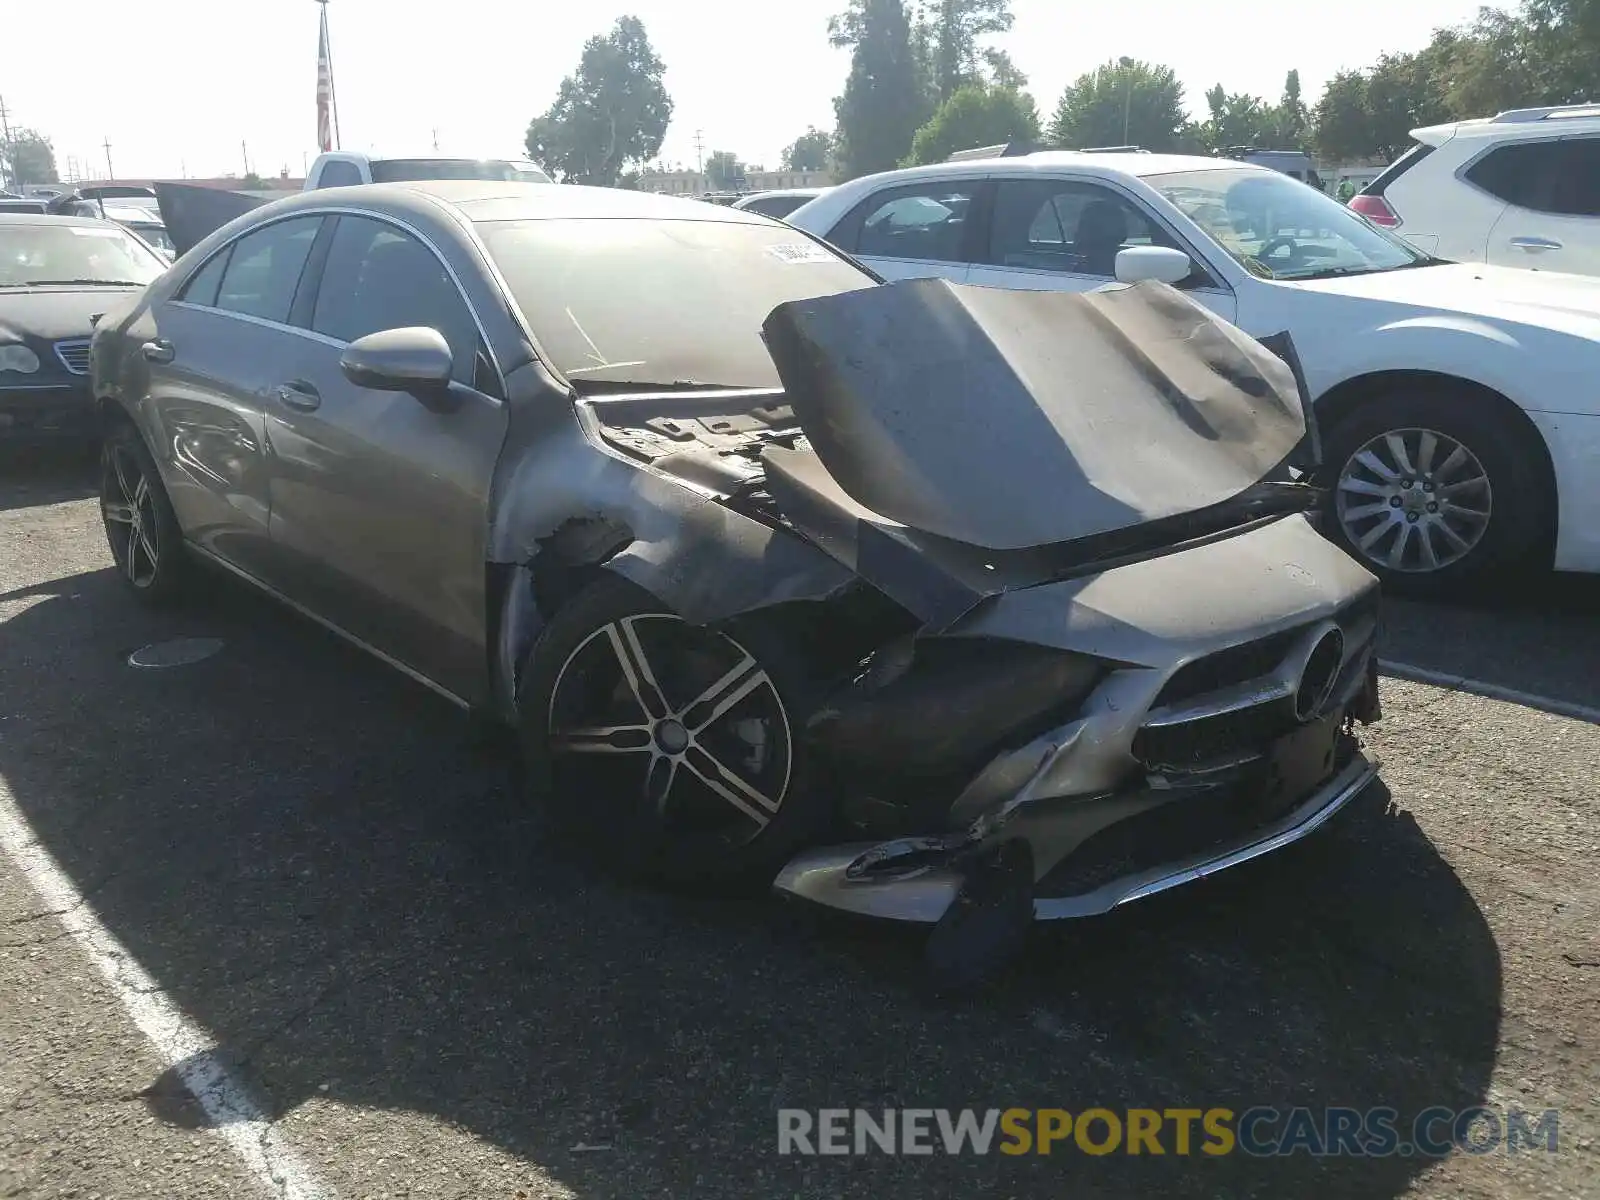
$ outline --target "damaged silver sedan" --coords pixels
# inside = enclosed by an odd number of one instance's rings
[[[1291,469],[1309,437],[1291,366],[1162,283],[1080,295],[986,290],[931,280],[886,285],[818,240],[752,213],[621,191],[422,181],[305,194],[252,211],[206,237],[139,299],[101,319],[92,349],[93,382],[106,419],[102,509],[116,566],[131,593],[154,602],[179,593],[202,561],[240,575],[458,703],[517,729],[535,797],[563,829],[631,869],[677,882],[756,882],[831,908],[930,926],[930,957],[948,974],[972,974],[1014,948],[1031,919],[1087,916],[1210,874],[1304,837],[1346,804],[1374,775],[1354,728],[1376,718],[1377,582],[1308,523],[1313,497]]]

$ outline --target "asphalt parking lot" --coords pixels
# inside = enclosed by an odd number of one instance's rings
[[[118,594],[84,464],[54,460],[0,476],[0,789],[83,903],[58,913],[13,855],[0,870],[0,1196],[256,1196],[275,1190],[237,1149],[265,1129],[325,1195],[339,1197],[1089,1197],[1134,1195],[1309,1197],[1600,1196],[1600,725],[1452,688],[1386,679],[1385,720],[1370,737],[1386,768],[1355,812],[1288,853],[1086,926],[1041,931],[1024,962],[981,996],[942,1001],[921,990],[917,941],[887,929],[781,919],[770,905],[685,899],[619,885],[546,851],[499,758],[443,702],[303,621],[220,580],[208,604],[168,614],[142,613]],[[1229,1107],[1264,1105],[1559,1109],[1559,1150],[1420,1158],[1091,1157],[1066,1147],[1047,1157],[778,1157],[778,1107]],[[1535,580],[1493,610],[1393,604],[1386,652],[1399,663],[1573,706],[1600,705],[1600,586]],[[209,1129],[170,1055],[141,1032],[136,1009],[167,1004],[215,1040],[215,1060],[256,1099],[268,1124],[231,1139]],[[140,672],[125,662],[135,648],[175,637],[221,638],[222,652],[192,666]],[[103,974],[81,932],[89,913],[130,958]]]

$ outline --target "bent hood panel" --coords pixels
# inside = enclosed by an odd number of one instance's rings
[[[1292,373],[1276,356],[1167,285],[1152,283],[1088,294],[999,290],[927,278],[780,305],[765,321],[764,335],[794,411],[827,470],[859,504],[897,523],[971,545],[1004,551],[1062,543],[1199,510],[1230,500],[1270,475],[1296,448],[1307,428]]]

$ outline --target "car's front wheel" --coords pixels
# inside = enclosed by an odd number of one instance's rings
[[[107,432],[102,446],[100,498],[103,523],[118,575],[125,586],[141,601],[153,605],[168,602],[181,591],[186,564],[181,531],[154,462],[137,431],[126,422],[118,421]]]
[[[1396,594],[1443,598],[1480,592],[1507,583],[1547,549],[1552,499],[1542,464],[1525,431],[1480,398],[1438,385],[1378,394],[1336,423],[1329,431],[1320,481],[1327,490],[1325,528],[1344,548],[1376,574]]]
[[[570,600],[553,617],[530,654],[518,692],[521,739],[530,777],[558,831],[577,838],[614,866],[672,882],[728,885],[769,882],[779,867],[820,833],[831,811],[819,787],[802,733],[814,694],[805,670],[784,640],[757,623],[716,630],[685,622],[643,589],[607,576]]]

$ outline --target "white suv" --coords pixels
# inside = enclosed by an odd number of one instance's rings
[[[445,179],[496,180],[552,184],[552,178],[535,164],[528,160],[487,158],[478,159],[427,154],[408,156],[378,156],[360,152],[331,151],[321,154],[308,171],[303,190],[308,191],[330,187],[406,181]]]
[[[1414,145],[1349,204],[1377,225],[1394,229],[1430,255],[1454,261],[1600,275],[1600,105],[1511,110],[1490,118],[1463,121],[1413,130]]]

